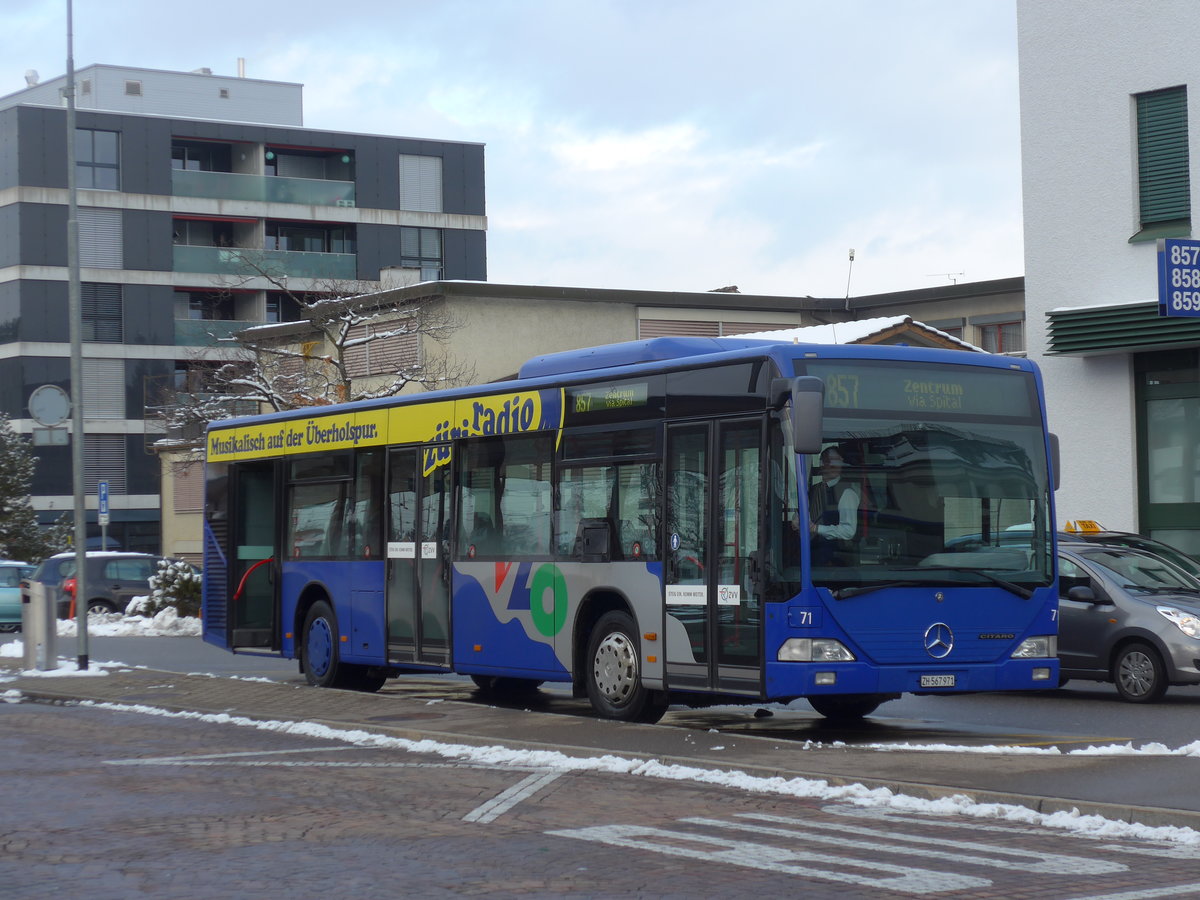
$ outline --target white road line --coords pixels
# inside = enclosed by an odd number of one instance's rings
[[[744,813],[735,818],[771,823],[789,827],[775,828],[754,824],[702,818],[684,818],[684,822],[778,835],[793,839],[873,851],[906,854],[918,852],[924,857],[995,868],[1041,874],[1105,874],[1127,871],[1128,866],[1115,861],[1047,853],[1025,848],[1013,848],[973,841],[956,841],[855,826],[767,814]],[[835,835],[814,835],[813,830],[834,831]],[[854,840],[838,835],[855,835],[868,840]]]
[[[735,865],[761,871],[770,871],[819,880],[917,894],[986,888],[994,883],[988,879],[915,867],[894,865],[872,860],[831,860],[828,852],[811,852],[790,848],[645,826],[617,825],[548,831],[548,835],[598,842],[620,847],[642,850],[703,861]]]
[[[552,770],[533,774],[504,791],[491,800],[481,805],[463,817],[463,821],[483,823],[490,823],[523,800],[539,791],[544,787],[565,773],[560,770]]]

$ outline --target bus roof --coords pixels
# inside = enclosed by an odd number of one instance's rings
[[[491,394],[513,389],[519,382],[528,382],[515,389],[533,389],[550,385],[566,376],[577,375],[583,379],[593,372],[599,377],[608,370],[627,369],[630,376],[642,371],[671,368],[670,363],[714,364],[753,357],[772,357],[781,363],[785,356],[803,355],[830,358],[896,358],[898,353],[908,360],[926,362],[944,362],[951,356],[957,362],[989,367],[1036,370],[1035,364],[1023,358],[967,351],[888,344],[814,344],[756,338],[728,337],[661,337],[599,346],[536,356],[521,366],[516,381],[503,381],[449,388],[429,393],[405,394],[322,407],[323,414],[340,410],[350,411],[426,402],[436,399]],[[228,428],[236,424],[292,419],[313,414],[313,408],[297,408],[209,422],[207,430]]]

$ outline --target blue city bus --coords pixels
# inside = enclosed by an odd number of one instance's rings
[[[1057,443],[1046,429],[1040,371],[1027,360],[981,353],[895,346],[797,344],[734,338],[661,338],[536,357],[506,382],[217,421],[207,430],[203,618],[204,640],[233,652],[294,658],[310,684],[373,691],[402,673],[463,673],[487,693],[519,693],[546,682],[566,682],[603,717],[655,722],[669,705],[807,700],[827,718],[859,718],[901,694],[1054,688],[1058,682],[1053,490]],[[821,453],[841,456],[837,481],[822,469]],[[1019,546],[997,539],[1010,527],[1028,536]]]

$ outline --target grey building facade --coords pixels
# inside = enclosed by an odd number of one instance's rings
[[[57,384],[85,403],[85,479],[90,496],[101,480],[110,482],[110,535],[126,549],[159,550],[159,467],[149,447],[159,435],[146,411],[170,388],[186,389],[190,370],[225,359],[221,339],[252,325],[295,317],[290,292],[322,290],[340,283],[357,291],[385,288],[401,273],[409,280],[487,280],[484,151],[481,144],[322,131],[301,126],[301,86],[191,73],[94,66],[78,71],[75,143],[84,346],[84,385],[72,386],[69,379],[66,111],[59,99],[64,78],[0,98],[0,407],[21,431],[32,432],[28,396],[41,384]],[[44,523],[73,508],[70,452],[67,446],[38,446],[33,503]]]

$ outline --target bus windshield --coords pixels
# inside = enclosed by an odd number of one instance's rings
[[[821,374],[826,384],[823,450],[807,460],[807,494],[812,584],[830,588],[840,599],[890,585],[996,585],[1024,596],[1052,580],[1050,489],[1044,438],[1033,385],[1025,372],[980,367],[948,368],[890,362],[876,366],[860,360],[847,365],[831,360],[807,364],[808,374]]]

